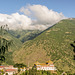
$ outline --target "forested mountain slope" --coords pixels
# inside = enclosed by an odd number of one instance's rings
[[[57,68],[57,69],[66,71],[71,72],[75,72],[75,60],[72,59],[74,59],[74,55],[73,48],[70,44],[72,43],[75,44],[73,43],[75,40],[75,19],[65,19],[67,20],[63,20],[59,22],[52,27],[51,27],[44,31],[38,36],[34,39],[25,43],[24,44],[20,50],[15,52],[14,55],[13,53],[15,63],[23,63],[28,65],[28,63],[32,66],[36,61],[43,62],[44,62],[50,59],[51,60],[52,60]]]
[[[9,30],[9,32],[10,34],[18,39],[23,43],[30,40],[34,39],[37,35],[38,37],[38,34],[42,31],[40,30]]]

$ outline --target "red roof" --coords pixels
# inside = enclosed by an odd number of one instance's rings
[[[4,68],[4,66],[0,66],[0,68]]]
[[[15,69],[7,69],[4,71],[8,72],[15,71]]]

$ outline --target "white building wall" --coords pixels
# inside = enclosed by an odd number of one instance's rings
[[[12,75],[16,73],[14,72],[5,72],[9,74],[7,75]]]
[[[56,70],[56,68],[54,67],[37,67],[37,70]]]

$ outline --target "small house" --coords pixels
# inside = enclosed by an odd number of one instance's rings
[[[11,75],[16,74],[16,70],[14,69],[7,69],[6,68],[5,73],[4,75],[9,74],[7,75]]]

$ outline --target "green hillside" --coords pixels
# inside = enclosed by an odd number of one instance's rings
[[[3,33],[3,35],[0,34],[0,36],[1,36],[6,39],[12,41],[12,43],[8,51],[6,51],[5,56],[6,60],[5,60],[4,64],[14,64],[13,60],[13,56],[12,55],[14,51],[19,49],[22,45],[22,42],[21,44],[20,40],[17,39],[4,30],[2,31]],[[1,32],[0,31],[0,33],[1,33]]]
[[[42,31],[38,30],[10,30],[9,33],[13,36],[17,38],[22,42],[24,43],[25,42],[29,40],[31,40],[35,38],[37,35],[38,37],[38,34]]]
[[[74,55],[73,48],[70,44],[74,42],[75,40],[75,19],[69,20],[71,19],[65,19],[67,20],[63,20],[56,24],[52,27],[49,28],[41,33],[39,36],[32,40],[25,43],[24,44],[22,48],[18,51],[17,51],[13,54],[15,63],[23,63],[28,65],[28,62],[32,67],[33,63],[35,63],[36,61],[43,62],[44,62],[50,59],[51,60],[52,60],[57,68],[57,69],[70,72],[73,73],[71,72],[75,72],[75,60],[72,59],[74,58],[73,55]]]

